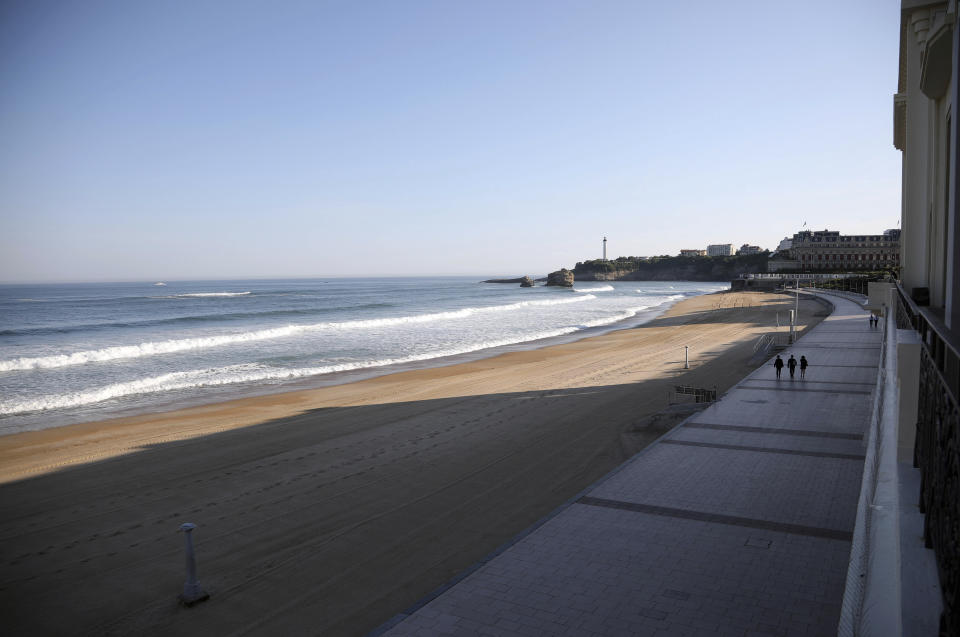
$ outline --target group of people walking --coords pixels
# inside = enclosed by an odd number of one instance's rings
[[[804,379],[806,370],[808,366],[808,362],[804,355],[801,356],[799,362],[798,362],[791,353],[790,357],[786,363],[791,379],[794,378],[796,368],[799,366],[800,370],[800,379]],[[785,364],[780,355],[777,355],[774,364],[776,372],[776,378],[780,380],[782,370]]]

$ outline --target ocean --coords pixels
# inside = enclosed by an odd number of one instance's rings
[[[213,402],[244,396],[335,384],[414,367],[435,366],[571,340],[648,321],[682,298],[729,288],[727,283],[661,282],[578,282],[573,289],[483,283],[468,277],[421,277],[413,278],[360,278],[19,285],[0,285],[0,435]]]

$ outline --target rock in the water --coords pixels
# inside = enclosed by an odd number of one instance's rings
[[[573,287],[574,281],[574,273],[566,268],[562,268],[561,270],[548,274],[546,285],[549,286]]]
[[[533,279],[528,276],[524,276],[520,281],[520,287],[534,287],[535,284]]]

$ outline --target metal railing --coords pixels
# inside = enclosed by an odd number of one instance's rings
[[[917,330],[922,340],[916,439],[913,464],[921,470],[919,506],[924,515],[924,537],[927,547],[934,549],[943,599],[943,611],[940,621],[940,635],[960,635],[960,408],[957,403],[960,391],[960,354],[952,343],[949,331],[930,313],[922,311],[909,297],[898,283],[896,317],[897,328]]]
[[[789,345],[790,332],[774,332],[761,335],[753,347],[753,351],[755,355],[762,355],[768,353],[774,346],[785,346]]]
[[[670,404],[680,402],[679,396],[692,396],[695,403],[715,402],[717,399],[718,391],[715,385],[712,389],[706,388],[702,388],[686,385],[674,385],[674,398]]]
[[[794,280],[798,279],[803,280],[821,280],[840,279],[863,276],[862,273],[771,273],[746,273],[741,275],[741,278],[748,279],[777,279]]]

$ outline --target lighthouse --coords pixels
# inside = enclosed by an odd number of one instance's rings
[[[604,236],[602,244],[603,250],[603,258],[602,256],[603,261],[607,261],[607,238],[605,237]]]

